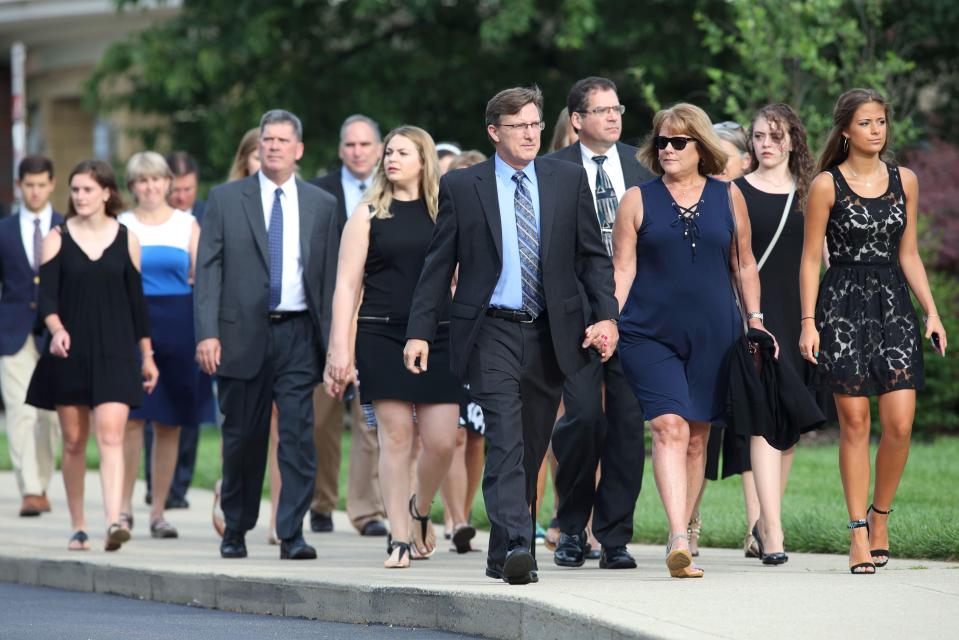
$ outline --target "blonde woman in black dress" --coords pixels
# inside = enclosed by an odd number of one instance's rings
[[[840,424],[839,464],[850,522],[851,540],[849,567],[853,574],[872,574],[889,561],[888,518],[908,455],[917,391],[924,385],[923,338],[933,339],[939,354],[945,355],[946,337],[917,248],[918,180],[912,171],[883,161],[891,131],[891,112],[883,97],[871,89],[853,89],[840,96],[833,111],[833,127],[817,166],[821,172],[812,183],[805,218],[805,239],[800,277],[802,330],[799,343],[801,355],[816,366],[820,384],[834,393]],[[869,501],[870,465],[869,451],[870,417],[869,398],[877,395],[882,436],[876,458],[875,481],[871,506]],[[819,282],[820,259],[824,239],[828,240],[831,262],[823,279]],[[910,299],[910,289],[925,312],[923,334]]]
[[[90,160],[79,163],[69,177],[70,197],[65,223],[48,234],[44,240],[40,273],[39,315],[51,333],[49,348],[40,359],[28,389],[27,403],[40,408],[57,410],[63,437],[63,474],[73,532],[68,549],[79,551],[90,549],[83,503],[87,440],[93,425],[100,456],[100,475],[107,528],[105,550],[114,551],[130,538],[130,531],[120,523],[124,471],[123,451],[124,431],[130,408],[140,406],[144,392],[152,392],[159,377],[154,359],[139,268],[141,248],[137,238],[115,219],[123,208],[112,169],[106,162]]]
[[[383,139],[384,150],[371,187],[346,224],[341,241],[329,349],[323,380],[329,395],[341,396],[358,371],[361,401],[373,404],[380,446],[379,479],[392,534],[386,568],[407,568],[413,552],[425,558],[435,551],[436,540],[429,518],[430,505],[449,469],[455,447],[463,388],[450,371],[448,323],[441,325],[423,375],[416,375],[406,370],[403,359],[407,321],[413,296],[431,239],[438,207],[438,172],[435,146],[429,134],[417,127],[405,126],[393,130]],[[411,491],[410,471],[417,432],[422,447],[417,462],[415,492]],[[439,316],[448,318],[449,298]],[[454,522],[465,522],[465,514],[454,514]]]

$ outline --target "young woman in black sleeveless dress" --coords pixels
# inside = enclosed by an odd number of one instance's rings
[[[802,306],[800,348],[803,358],[817,365],[818,384],[834,393],[840,422],[840,469],[852,533],[849,566],[853,574],[871,574],[888,562],[888,516],[908,455],[917,390],[923,388],[923,335],[910,299],[910,288],[925,312],[925,339],[934,339],[939,353],[945,354],[946,338],[918,251],[916,230],[918,183],[914,172],[882,162],[891,129],[891,112],[882,96],[873,90],[853,89],[840,96],[833,113],[833,127],[817,166],[821,172],[812,183],[805,219],[805,238],[800,280]],[[869,456],[870,412],[868,400],[877,395],[882,436],[877,454],[873,500],[869,506],[870,461]],[[825,238],[830,254],[830,268],[819,283],[820,256]]]
[[[151,393],[159,377],[153,358],[139,266],[141,248],[136,238],[114,219],[123,208],[112,170],[106,162],[93,160],[80,163],[70,175],[70,199],[65,223],[45,238],[40,276],[39,316],[51,332],[50,346],[39,361],[28,390],[27,402],[36,407],[57,410],[63,435],[63,474],[73,532],[68,549],[89,550],[83,504],[86,442],[93,422],[100,454],[100,474],[108,526],[105,547],[108,552],[117,549],[130,538],[129,530],[119,524],[123,475],[123,434],[130,408],[141,404],[144,390]]]
[[[386,568],[408,568],[411,550],[424,557],[435,550],[435,536],[428,518],[429,508],[449,468],[455,446],[463,387],[450,371],[448,322],[440,325],[425,373],[417,376],[406,370],[402,358],[410,306],[433,232],[438,200],[438,174],[435,147],[428,133],[419,128],[406,126],[391,131],[385,138],[383,156],[367,194],[345,226],[341,242],[328,358],[323,380],[330,395],[341,395],[358,370],[361,401],[373,404],[380,444],[379,479],[393,536]],[[417,463],[416,491],[411,498],[410,481],[413,444],[418,431],[422,448]],[[465,523],[465,513],[455,516],[456,523]],[[448,316],[449,300],[439,316]]]

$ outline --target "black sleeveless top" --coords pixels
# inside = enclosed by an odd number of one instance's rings
[[[364,318],[389,318],[391,322],[407,323],[414,291],[419,279],[432,237],[434,223],[423,200],[399,201],[394,199],[390,206],[391,219],[372,218],[369,235],[369,245],[365,267],[363,300],[359,311],[360,321]],[[449,296],[440,312],[440,319],[448,319]]]

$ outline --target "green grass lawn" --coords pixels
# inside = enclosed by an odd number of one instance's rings
[[[940,437],[932,442],[914,442],[891,518],[891,546],[894,556],[958,560],[959,554],[959,438]],[[848,552],[847,519],[838,469],[837,444],[798,447],[783,510],[787,550],[840,553]],[[745,533],[745,520],[740,478],[736,476],[722,481],[710,482],[702,504],[702,545],[739,548]],[[642,492],[636,508],[634,540],[664,545],[666,537],[666,520],[653,478],[651,462],[647,459]],[[203,428],[193,486],[211,489],[220,472],[220,434],[215,428]],[[348,433],[344,439],[340,475],[340,509],[344,501],[350,440]],[[481,493],[473,506],[473,523],[487,528],[488,522]],[[538,517],[544,527],[548,523],[553,499],[550,484]],[[11,469],[5,435],[0,434],[0,469]],[[94,469],[99,458],[92,438],[88,447],[88,464]],[[442,508],[437,498],[432,513],[436,522],[442,522]]]

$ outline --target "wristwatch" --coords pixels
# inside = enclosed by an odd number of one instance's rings
[[[747,320],[751,320],[756,319],[760,320],[760,322],[764,322],[764,313],[756,311],[758,312],[749,312],[747,315]]]

